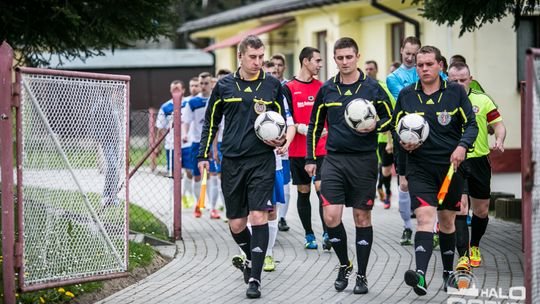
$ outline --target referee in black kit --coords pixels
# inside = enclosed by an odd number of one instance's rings
[[[376,81],[369,77],[357,67],[360,56],[357,44],[352,38],[345,37],[337,40],[334,45],[334,58],[339,70],[338,74],[324,83],[319,90],[312,111],[307,136],[307,152],[305,169],[311,176],[315,175],[317,158],[315,150],[326,120],[328,125],[327,154],[321,167],[321,198],[323,202],[324,219],[328,229],[329,238],[340,263],[339,271],[334,286],[338,292],[347,288],[349,276],[353,269],[353,263],[348,259],[347,236],[342,220],[343,207],[353,207],[353,214],[356,230],[356,253],[358,269],[354,294],[364,294],[368,292],[366,270],[373,241],[373,230],[371,222],[371,212],[374,202],[378,172],[377,147],[377,132],[383,132],[391,128],[392,106],[385,91]],[[344,118],[344,112],[348,104],[356,98],[362,98],[372,103],[375,107],[379,120],[369,127],[358,132],[349,127]]]
[[[253,125],[258,115],[269,110],[276,111],[284,116],[282,89],[280,82],[263,71],[262,66],[264,58],[264,43],[256,36],[250,35],[243,39],[238,46],[238,59],[241,67],[235,72],[226,76],[218,81],[208,102],[198,158],[200,171],[210,169],[208,160],[211,146],[223,116],[225,116],[225,125],[222,144],[222,187],[231,233],[234,239],[247,256],[243,269],[245,282],[249,285],[246,294],[248,298],[260,298],[261,273],[269,239],[268,221],[268,209],[272,207],[271,202],[275,176],[275,159],[273,148],[285,144],[285,136],[277,140],[263,142],[256,136]],[[252,236],[246,226],[249,214],[252,230]]]
[[[405,282],[414,289],[416,294],[423,295],[427,294],[426,272],[433,248],[433,230],[438,210],[440,247],[443,266],[444,289],[446,290],[446,282],[452,273],[456,241],[454,224],[456,212],[460,210],[460,201],[464,183],[463,174],[460,165],[466,157],[467,150],[471,149],[476,138],[478,130],[472,106],[463,87],[458,84],[445,82],[439,75],[442,68],[442,56],[438,48],[431,46],[423,46],[416,54],[416,67],[420,81],[405,88],[400,92],[394,112],[395,125],[406,113],[416,113],[422,115],[429,124],[430,132],[426,141],[422,144],[405,144],[401,142],[402,147],[408,152],[406,175],[408,180],[411,205],[417,215],[417,229],[414,241],[416,270],[408,270],[405,274]],[[445,200],[439,205],[437,195],[451,164],[457,171],[453,177]]]

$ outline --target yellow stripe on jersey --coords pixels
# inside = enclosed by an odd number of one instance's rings
[[[242,98],[236,98],[232,97],[234,98],[228,98],[222,100],[225,102],[241,102],[242,100]]]
[[[316,134],[319,118],[320,113],[321,109],[326,105],[324,103],[318,106],[316,114],[316,119],[314,125],[314,127],[312,135],[312,145],[313,159],[316,160]]]
[[[467,123],[468,121],[467,117],[464,112],[464,110],[460,107],[459,106],[459,110],[461,114],[463,119],[464,119],[464,123]]]
[[[216,108],[217,105],[222,101],[221,99],[217,99],[214,104],[212,108],[212,111],[210,119],[210,125],[208,137],[206,145],[204,151],[204,155],[203,153],[204,158],[208,158],[208,152],[211,146],[212,132],[213,127],[214,123],[214,116]]]
[[[389,117],[389,118],[385,123],[381,124],[381,126],[377,129],[379,130],[384,127],[390,123],[391,123],[392,118],[392,114],[390,108],[389,108],[387,103],[383,101],[377,101],[377,103],[382,103],[385,107],[386,110]]]
[[[342,106],[342,103],[340,102],[329,102],[331,103],[326,103],[322,105],[328,107],[337,106]]]

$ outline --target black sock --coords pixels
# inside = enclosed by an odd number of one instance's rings
[[[356,251],[358,267],[358,275],[365,275],[369,259],[371,249],[373,240],[373,232],[372,225],[368,227],[356,227]]]
[[[448,234],[439,231],[440,249],[443,266],[444,270],[449,271],[453,271],[453,264],[455,252],[456,242],[456,234],[455,232]]]
[[[260,283],[262,269],[268,245],[269,235],[269,230],[267,222],[266,224],[256,226],[252,225],[252,230],[253,234],[252,237],[251,246],[252,264],[251,277],[259,281]]]
[[[245,254],[246,255],[246,259],[251,261],[251,249],[250,245],[251,241],[251,234],[247,226],[244,230],[237,234],[233,233],[231,229],[231,233],[235,241]]]
[[[321,220],[323,231],[325,233],[327,233],[327,227],[324,221],[323,210],[323,202],[322,197],[320,191],[317,191],[316,193],[319,199],[319,213]]]
[[[306,235],[310,234],[314,234],[313,233],[311,222],[311,214],[310,193],[306,193],[298,192],[297,204],[297,208],[300,219]]]
[[[486,230],[489,221],[489,217],[488,216],[485,218],[481,218],[473,214],[473,216],[471,220],[471,234],[470,245],[478,247],[480,241]]]
[[[382,166],[379,166],[378,171],[378,178],[377,189],[381,189],[383,185],[383,181],[382,178],[383,180],[382,170]]]
[[[386,194],[389,195],[391,194],[391,175],[387,176],[383,176],[382,179],[383,184],[386,190]]]
[[[417,231],[415,234],[415,238],[414,242],[415,250],[416,270],[421,272],[425,277],[426,272],[432,252],[433,248],[433,232]]]
[[[456,247],[459,256],[468,256],[469,242],[469,230],[467,224],[467,215],[457,215],[455,221],[456,233],[455,231],[456,237]]]
[[[342,222],[338,226],[334,227],[328,227],[328,233],[331,244],[332,242],[332,247],[336,253],[341,265],[348,265],[349,263],[347,247],[347,237],[345,229]]]

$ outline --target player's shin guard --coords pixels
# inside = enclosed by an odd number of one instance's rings
[[[261,278],[261,274],[265,256],[267,251],[269,238],[269,227],[267,223],[262,225],[252,225],[252,230],[253,232],[251,242],[251,251],[252,263],[251,278],[258,280],[260,282]]]
[[[401,191],[398,187],[399,196],[398,194],[399,206],[399,210],[401,217],[404,222],[404,227],[412,230],[411,213],[411,201],[410,197],[409,192],[405,192]]]
[[[285,204],[281,204],[279,208],[278,215],[278,219],[285,218],[288,211],[289,204],[290,198],[290,187],[288,184],[284,186]]]
[[[485,232],[489,221],[489,217],[483,218],[481,218],[473,214],[473,216],[471,220],[471,234],[470,245],[473,246],[479,247],[479,243]]]
[[[211,209],[215,209],[216,207],[218,196],[218,177],[216,176],[210,176],[208,180],[208,186],[209,200]]]
[[[332,247],[335,251],[338,258],[340,262],[340,265],[348,265],[349,263],[347,248],[347,237],[345,229],[342,222],[338,226],[334,227],[328,227],[328,233],[331,244],[332,242]]]
[[[440,230],[439,235],[440,245],[441,257],[444,270],[449,272],[453,271],[453,263],[455,251],[456,243],[456,236],[455,232],[448,234],[444,233]]]
[[[195,199],[195,203],[197,203],[198,202],[201,190],[201,181],[195,181],[194,179],[193,184],[193,192]]]
[[[246,256],[246,259],[251,261],[252,260],[251,251],[251,235],[250,230],[246,227],[244,230],[237,234],[236,234],[231,231],[232,236],[235,241],[241,249]]]
[[[455,231],[456,237],[456,247],[459,256],[468,256],[469,242],[469,231],[467,223],[467,215],[457,215],[455,221],[456,233]]]
[[[383,174],[382,181],[382,182],[386,190],[387,197],[390,193],[391,195],[391,179],[392,175],[384,176]]]
[[[289,204],[290,200],[290,184],[285,184],[284,187],[284,194],[285,204],[282,204],[280,207],[281,213],[279,213],[283,216],[279,216],[285,218],[288,211]]]
[[[194,180],[186,177],[188,176],[184,175],[184,177],[182,181],[182,186],[183,194],[186,195],[192,194],[193,188],[193,184],[192,186],[193,181]]]
[[[325,233],[327,233],[327,227],[324,221],[323,204],[322,196],[320,191],[317,191],[316,193],[319,200],[319,213],[321,220],[323,231]]]
[[[356,227],[356,252],[358,267],[358,275],[366,275],[366,271],[369,259],[371,249],[373,240],[373,232],[372,225],[368,227]]]
[[[274,247],[277,236],[278,230],[278,220],[276,217],[276,219],[268,221],[269,235],[268,247],[266,253],[267,256],[273,256],[273,247]]]
[[[433,249],[433,232],[417,231],[415,234],[415,238],[414,243],[415,249],[416,271],[420,270],[425,275]]]
[[[311,222],[311,210],[310,197],[310,193],[306,193],[298,192],[297,207],[298,213],[303,227],[306,235],[310,234],[314,234],[313,233]]]

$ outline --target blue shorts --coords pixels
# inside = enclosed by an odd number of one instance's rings
[[[193,170],[193,163],[191,159],[191,147],[181,148],[182,156],[182,166],[184,169]]]
[[[192,170],[191,151],[191,147],[186,147],[188,148],[182,148],[182,157],[181,155],[182,163],[182,168],[185,169]],[[170,149],[165,149],[166,158],[167,164],[167,171],[174,169],[174,167],[173,156],[174,150]]]
[[[283,183],[284,185],[288,185],[291,181],[290,161],[289,159],[282,159],[283,175]]]
[[[215,158],[214,157],[214,161],[212,161],[210,165],[215,167],[212,169],[211,167],[211,172],[221,173],[221,165],[222,157],[221,146],[221,142],[218,142],[217,146],[219,162],[215,162]]]
[[[193,176],[201,176],[201,172],[198,168],[198,161],[197,157],[199,153],[199,151],[200,143],[197,143],[193,142],[191,148],[191,161],[194,165],[192,170],[193,172]],[[216,173],[217,167],[216,163],[212,160],[210,160],[210,173]]]
[[[275,205],[276,203],[285,204],[284,189],[283,179],[284,173],[283,175],[283,170],[276,170],[275,173],[275,179],[273,192],[272,199],[272,204]]]

